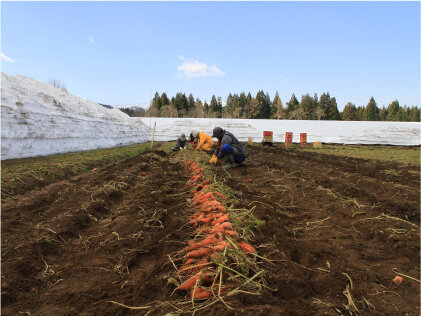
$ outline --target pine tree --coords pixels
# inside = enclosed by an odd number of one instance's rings
[[[216,95],[213,95],[210,103],[209,110],[209,117],[218,117],[219,113],[219,108],[217,100],[215,96]]]
[[[152,101],[152,105],[159,110],[160,110],[161,104],[161,99],[160,95],[156,92],[153,100]]]
[[[326,111],[327,111],[326,115],[328,120],[340,120],[340,115],[337,107],[336,98],[334,97],[332,97],[329,102]]]
[[[301,99],[300,108],[302,110],[300,119],[305,120],[311,120],[313,119],[315,115],[314,113],[315,109],[313,109],[314,102],[313,101],[312,97],[309,96],[309,94],[305,94],[307,95],[303,95]]]
[[[161,106],[162,107],[166,105],[169,105],[170,104],[170,100],[168,98],[166,93],[164,91],[161,96],[161,102],[160,100]]]
[[[328,115],[329,111],[328,111],[330,103],[330,95],[328,91],[327,93],[323,93],[320,97],[319,106],[323,111],[324,115],[320,118],[324,120],[327,119],[328,119]]]
[[[190,94],[187,101],[187,109],[190,113],[190,111],[194,111],[195,107],[195,102],[194,98],[192,94]]]
[[[398,100],[396,100],[391,103],[391,104],[388,105],[388,111],[387,118],[386,116],[387,121],[399,121],[399,116],[400,106]]]
[[[224,115],[223,116],[227,118],[231,118],[233,114],[234,110],[234,104],[233,106],[234,99],[231,93],[230,92],[227,98],[225,108],[224,106],[223,111]]]
[[[298,110],[299,108],[299,102],[294,93],[293,93],[289,102],[286,103],[286,111],[289,118],[291,113]],[[295,113],[294,116],[296,117]],[[297,111],[296,113],[298,113]]]
[[[364,119],[364,121],[378,121],[379,119],[379,110],[375,101],[373,97],[371,97],[371,98],[365,109],[363,117]]]
[[[346,121],[356,121],[357,119],[357,110],[356,106],[352,103],[348,102],[345,106],[343,112],[343,120]]]
[[[210,107],[206,100],[205,101],[203,107],[204,113],[204,117],[210,117],[208,116],[209,114],[209,109]]]
[[[266,95],[262,90],[258,92],[256,96],[256,99],[259,103],[259,111],[257,115],[256,114],[256,118],[263,119],[269,119],[270,115],[271,105],[270,97],[269,96],[266,92]]]
[[[410,111],[409,120],[411,122],[420,122],[420,109],[419,109],[416,107],[412,106]]]
[[[223,106],[222,103],[222,99],[223,98],[219,97],[217,99],[217,117],[220,118],[222,117]]]
[[[278,91],[276,91],[275,96],[272,103],[270,114],[270,118],[272,119],[276,118],[276,114],[278,110],[278,100],[280,100]]]
[[[379,120],[382,121],[386,121],[387,119],[388,110],[383,106],[382,107],[379,111]]]

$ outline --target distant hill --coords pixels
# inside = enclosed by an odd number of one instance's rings
[[[125,108],[134,109],[134,110],[138,108],[142,108],[143,109],[148,110],[150,106],[150,103],[138,103],[136,104],[125,104],[113,105],[114,108]]]
[[[114,108],[110,105],[98,103],[99,104],[104,107],[109,109],[113,109]]]

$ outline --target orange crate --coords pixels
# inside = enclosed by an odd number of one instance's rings
[[[285,135],[285,143],[292,143],[292,141],[293,133],[291,132],[287,132]]]

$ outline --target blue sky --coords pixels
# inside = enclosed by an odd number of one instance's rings
[[[9,2],[1,1],[1,71],[11,75],[19,74],[47,82],[54,78],[62,80],[70,93],[106,104],[148,103],[152,94],[166,92],[170,98],[179,91],[209,103],[213,94],[225,101],[229,93],[250,92],[253,97],[260,90],[267,92],[272,100],[277,90],[284,104],[295,94],[300,101],[303,94],[320,95],[325,91],[337,99],[339,111],[349,102],[366,106],[372,95],[380,108],[397,99],[401,105],[420,106],[420,2],[273,2],[133,2]]]

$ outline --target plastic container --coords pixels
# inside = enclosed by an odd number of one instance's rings
[[[285,135],[285,143],[292,143],[292,141],[293,133],[291,132],[287,132]]]

